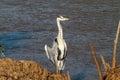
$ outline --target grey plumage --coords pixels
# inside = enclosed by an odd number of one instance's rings
[[[56,69],[57,72],[61,72],[64,68],[65,64],[64,65],[64,60],[58,60],[58,55],[57,48],[58,48],[56,43],[53,43],[53,45],[51,49],[49,46],[45,45],[45,48],[46,54],[49,60],[55,65]]]

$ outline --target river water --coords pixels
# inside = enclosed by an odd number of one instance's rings
[[[67,21],[61,23],[63,27],[64,34],[64,38],[66,41],[68,48],[68,55],[66,61],[66,66],[64,72],[69,71],[72,78],[72,80],[98,80],[98,76],[95,64],[93,60],[89,46],[89,42],[93,42],[94,45],[99,59],[99,54],[103,54],[104,55],[107,62],[111,63],[113,50],[113,43],[115,36],[119,19],[120,19],[120,1],[118,0],[58,0],[5,0],[1,0],[0,3],[0,44],[5,46],[6,49],[5,54],[8,57],[19,60],[22,59],[35,61],[50,71],[53,72],[55,71],[55,67],[50,63],[46,56],[44,49],[44,45],[46,44],[51,45],[53,40],[56,36],[57,35],[57,31],[56,18],[60,16],[69,17],[70,19],[71,20]],[[120,45],[118,45],[117,63],[120,64],[119,59],[120,61],[120,55],[119,53],[120,49]],[[101,68],[103,67],[102,65]]]

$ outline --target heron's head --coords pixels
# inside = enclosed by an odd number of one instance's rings
[[[57,18],[57,20],[64,21],[69,20],[69,18],[66,18],[62,16],[61,16]]]

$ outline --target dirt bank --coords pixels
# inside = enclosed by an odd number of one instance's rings
[[[35,62],[32,61],[20,60],[19,61],[13,60],[9,58],[2,58],[4,59],[0,59],[0,80],[70,80],[69,74],[68,76],[67,76],[63,74],[55,73],[51,73]]]

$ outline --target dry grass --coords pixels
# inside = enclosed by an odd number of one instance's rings
[[[2,58],[4,59],[0,59],[0,80],[70,80],[70,78],[69,74],[65,75],[64,74],[52,73],[49,72],[45,69],[36,63],[37,62],[22,60],[18,61],[10,59],[11,58]]]
[[[90,43],[90,47],[93,55],[94,61],[95,61],[98,72],[98,73],[100,80],[120,80],[120,66],[117,66],[116,64],[116,60],[117,48],[119,35],[120,29],[120,20],[118,26],[118,27],[115,40],[114,41],[114,48],[113,55],[112,66],[110,66],[110,64],[106,62],[103,55],[100,55],[101,60],[104,68],[105,72],[106,73],[102,74],[99,63],[97,59],[95,50],[92,43]],[[102,76],[103,75],[105,76]]]

